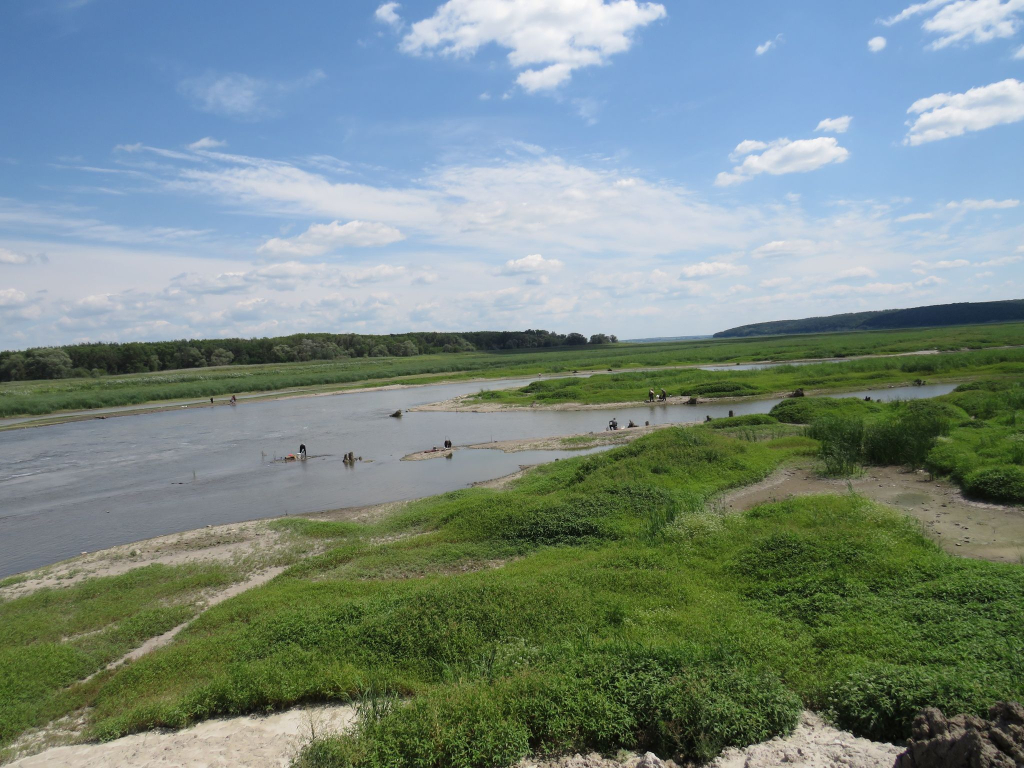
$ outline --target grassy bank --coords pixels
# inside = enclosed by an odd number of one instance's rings
[[[300,388],[315,391],[328,391],[361,386],[381,386],[393,383],[428,383],[478,377],[494,378],[564,373],[573,370],[592,370],[738,362],[903,353],[927,349],[952,350],[1024,344],[1024,323],[915,330],[659,343],[604,345],[598,347],[427,355],[398,358],[362,358],[323,362],[205,368],[147,374],[0,384],[0,418],[214,397]]]
[[[786,423],[811,424],[810,435],[818,439],[825,470],[834,475],[850,474],[864,464],[922,466],[959,484],[972,497],[999,502],[1024,503],[1024,388],[1019,377],[1012,379],[984,380],[962,384],[951,394],[930,400],[882,404],[851,399],[834,400],[811,398],[787,400],[774,408],[771,415]]]
[[[188,620],[197,613],[197,599],[204,590],[225,586],[238,579],[238,573],[228,566],[149,566],[114,577],[94,579],[66,588],[42,590],[22,598],[0,603],[0,751],[25,729],[43,725],[85,704],[90,690],[100,684],[73,687],[73,684],[99,671],[134,648]],[[15,578],[4,581],[5,586],[16,582]]]
[[[380,523],[359,526],[290,518],[274,525],[327,545],[326,553],[302,561],[271,582],[206,611],[170,645],[91,685],[69,689],[89,710],[90,734],[105,739],[158,726],[180,727],[213,716],[276,709],[307,701],[363,701],[363,716],[356,733],[314,743],[299,759],[303,766],[497,766],[511,764],[527,753],[632,747],[704,760],[728,745],[741,745],[787,732],[805,705],[823,712],[860,735],[893,739],[905,736],[915,711],[924,704],[980,713],[994,700],[1024,696],[1024,571],[1015,566],[960,560],[944,554],[907,518],[855,496],[812,497],[760,506],[742,515],[723,517],[708,503],[718,492],[762,479],[782,462],[817,452],[817,443],[803,436],[759,437],[759,431],[779,429],[761,417],[720,429],[671,427],[612,451],[538,467],[509,490],[471,489],[416,502]]]
[[[803,388],[809,390],[852,390],[882,387],[891,384],[907,384],[916,379],[953,379],[967,377],[999,375],[1014,376],[1024,375],[1024,349],[999,349],[924,356],[878,358],[795,366],[783,366],[761,370],[709,371],[686,369],[625,372],[587,378],[563,378],[542,380],[514,390],[483,391],[469,401],[473,403],[495,403],[515,406],[548,405],[563,403],[593,404],[639,402],[646,399],[648,391],[665,389],[669,396],[707,398],[764,396]]]

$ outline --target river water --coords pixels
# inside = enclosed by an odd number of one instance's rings
[[[166,411],[140,416],[83,421],[0,433],[0,578],[62,560],[80,553],[210,525],[420,497],[457,489],[516,471],[521,465],[545,462],[580,452],[536,451],[507,454],[497,450],[463,450],[446,459],[401,463],[402,456],[442,444],[447,437],[457,445],[602,431],[613,416],[621,423],[690,423],[718,417],[769,412],[778,398],[719,405],[645,405],[614,410],[475,413],[414,412],[390,419],[390,412],[478,391],[527,384],[527,379],[441,385]],[[950,392],[954,385],[930,385],[850,393],[884,400],[929,397]],[[272,460],[297,450],[305,442],[311,460],[286,463]],[[348,450],[364,458],[349,469],[341,460]]]

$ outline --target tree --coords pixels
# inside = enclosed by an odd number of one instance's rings
[[[27,376],[26,363],[26,356],[17,352],[4,359],[0,365],[0,380],[7,381],[18,381],[25,380]]]
[[[399,356],[414,356],[419,354],[419,350],[415,343],[410,340],[407,340],[400,345],[399,352]]]
[[[26,365],[26,373],[29,379],[51,379],[64,378],[71,375],[73,368],[73,363],[71,358],[62,348],[33,350],[27,358]]]
[[[594,345],[611,343],[609,337],[605,334],[595,334],[590,337],[589,343]]]
[[[565,339],[565,344],[571,346],[585,345],[587,342],[587,338],[582,334],[573,332],[567,335]]]
[[[219,366],[229,365],[234,358],[234,354],[228,350],[221,348],[217,348],[212,352],[210,359],[210,365]]]

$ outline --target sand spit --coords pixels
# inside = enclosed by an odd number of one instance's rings
[[[340,732],[350,727],[355,718],[355,708],[350,706],[320,706],[291,710],[263,717],[252,716],[208,721],[178,732],[157,731],[129,736],[106,743],[57,747],[10,763],[8,768],[131,768],[164,766],[172,768],[286,768],[311,735]]]
[[[421,451],[403,456],[402,461],[416,461],[440,458],[451,458],[454,451],[472,449],[500,450],[506,453],[540,450],[556,450],[560,451],[585,450],[590,448],[625,444],[659,429],[690,426],[685,424],[660,424],[641,427],[628,428],[624,427],[614,431],[593,432],[536,438],[526,438],[456,446],[451,449],[442,449]]]
[[[778,471],[760,483],[727,493],[718,503],[725,512],[740,512],[765,502],[813,494],[843,494],[853,492],[895,508],[919,520],[926,534],[951,554],[963,557],[1013,563],[1024,562],[1024,511],[1021,507],[980,502],[965,498],[960,489],[948,482],[932,478],[926,471],[911,471],[896,467],[868,467],[861,476],[849,479],[821,478],[811,467],[788,467]]]

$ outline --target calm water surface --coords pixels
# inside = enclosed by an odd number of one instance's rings
[[[458,444],[602,431],[613,416],[621,423],[691,423],[714,417],[769,412],[778,398],[724,405],[647,405],[615,410],[478,413],[406,413],[401,419],[388,417],[393,411],[490,388],[521,386],[528,380],[465,383],[161,412],[143,416],[93,420],[0,433],[0,578],[89,551],[210,525],[420,497],[455,489],[513,472],[522,466],[580,453],[543,451],[508,454],[495,450],[464,450],[447,459],[401,463],[403,455],[442,444],[446,437]],[[857,392],[849,395],[882,399],[930,397],[952,391],[954,384]],[[303,463],[275,463],[273,459],[295,451],[304,442],[312,459]],[[350,450],[365,460],[350,469],[343,464],[341,456]]]

